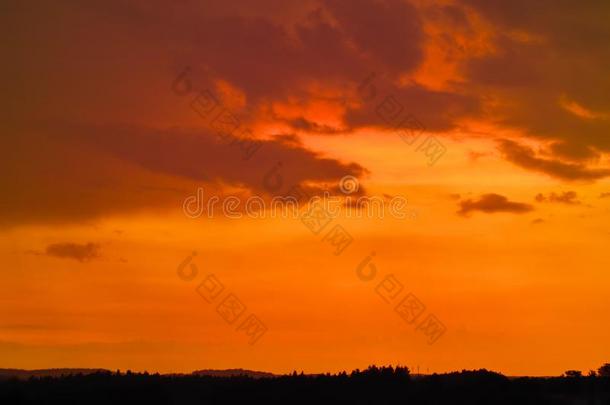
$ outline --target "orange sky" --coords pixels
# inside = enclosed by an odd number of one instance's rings
[[[0,368],[96,367],[169,372],[211,368],[245,368],[279,372],[319,372],[348,370],[374,364],[399,364],[436,372],[483,367],[511,375],[557,375],[568,369],[593,370],[610,358],[610,284],[608,247],[610,218],[610,95],[608,5],[559,5],[554,2],[450,1],[262,1],[255,7],[249,2],[100,2],[10,6],[0,20],[9,28],[6,117],[2,130],[0,237]],[[405,198],[407,218],[356,218],[345,210],[316,236],[297,218],[228,218],[219,211],[193,219],[184,213],[183,202],[201,188],[205,198],[234,196],[241,204],[254,195],[266,202],[298,185],[312,197],[327,191],[345,201],[340,183],[346,175],[359,179],[358,197]],[[393,309],[411,292],[426,308],[410,325]],[[231,292],[247,307],[231,325],[216,309]],[[338,223],[354,240],[337,256],[325,235]],[[212,304],[205,301],[196,289],[212,273],[225,287]],[[446,330],[432,345],[418,326],[429,314],[437,317]],[[253,345],[240,325],[253,314],[267,329]],[[390,275],[404,287],[388,304],[379,296],[379,285]],[[177,268],[194,250],[197,275],[192,281],[180,279]],[[430,138],[440,143],[445,153],[432,163],[421,144]],[[373,281],[360,280],[357,268],[368,256],[377,271]],[[420,134],[410,145],[394,127],[411,116],[406,134]],[[218,103],[211,113],[201,114],[209,105],[209,95]]]

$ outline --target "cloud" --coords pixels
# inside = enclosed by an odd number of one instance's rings
[[[602,192],[601,194],[600,192],[599,198],[610,198],[610,192]]]
[[[46,253],[49,256],[60,258],[73,259],[83,263],[99,257],[100,245],[93,243],[80,244],[67,242],[68,243],[58,243],[47,246]]]
[[[544,219],[540,218],[536,218],[529,223],[532,225],[537,225],[542,224],[546,222]]]
[[[0,18],[13,34],[4,58],[12,61],[5,76],[14,78],[5,88],[7,119],[3,124],[6,135],[0,138],[0,185],[8,198],[0,213],[0,225],[76,222],[146,210],[167,210],[177,206],[200,182],[220,187],[238,187],[253,193],[270,193],[263,180],[280,162],[281,189],[306,184],[313,190],[347,175],[362,176],[368,172],[361,164],[318,153],[292,139],[276,135],[295,129],[298,134],[349,134],[365,127],[392,129],[410,114],[429,131],[441,133],[461,126],[463,121],[490,121],[502,128],[517,128],[523,136],[550,146],[542,155],[524,146],[524,141],[502,141],[500,148],[505,158],[521,167],[563,180],[596,180],[610,175],[610,169],[594,166],[610,149],[610,123],[605,114],[610,111],[610,60],[605,39],[610,35],[607,4],[558,4],[544,0],[534,6],[525,1],[463,0],[447,5],[394,0],[318,1],[247,1],[151,2],[64,2],[35,5],[25,2],[7,8]],[[243,160],[243,144],[223,145],[188,106],[189,99],[172,93],[172,80],[187,65],[193,68],[192,84],[195,89],[231,89],[218,97],[237,114],[247,110],[253,113],[247,119],[262,147],[251,160]],[[391,97],[398,103],[396,119],[378,113]],[[357,91],[370,72],[377,72],[372,81]],[[367,131],[373,137],[387,136],[376,131]],[[431,69],[441,68],[440,78]]]
[[[438,90],[432,90],[417,84],[410,84],[402,86],[396,86],[393,82],[393,78],[386,75],[372,74],[362,78],[358,87],[360,88],[359,101],[356,105],[350,105],[343,118],[346,125],[351,129],[370,126],[388,129],[393,129],[408,124],[407,118],[413,117],[422,124],[426,131],[446,131],[455,127],[457,118],[473,117],[480,113],[480,102],[476,97],[453,92]]]
[[[545,196],[541,193],[537,194],[535,198],[536,202],[542,202],[559,203],[571,205],[579,205],[582,203],[577,198],[577,193],[574,191],[569,191],[558,194],[552,191],[548,196]]]
[[[486,213],[507,213],[522,214],[533,210],[532,206],[528,204],[510,201],[504,196],[492,193],[482,195],[478,200],[471,200],[471,199],[460,201],[459,204],[460,208],[457,213],[463,216],[468,216],[472,212],[478,211]]]
[[[599,158],[600,154],[591,148],[591,147],[578,142],[570,141],[554,142],[550,147],[550,151],[559,158],[575,161],[585,161],[587,160],[592,161]]]
[[[610,176],[610,169],[604,168],[587,168],[585,165],[576,163],[569,163],[559,160],[542,158],[537,156],[536,152],[530,148],[509,140],[501,140],[499,144],[499,150],[507,160],[515,164],[524,168],[544,173],[551,176],[564,180],[594,180]]]
[[[578,4],[545,0],[537,1],[535,5],[525,0],[507,2],[499,0],[463,0],[458,3],[466,9],[473,20],[481,18],[488,23],[489,30],[480,30],[476,36],[487,43],[487,49],[465,59],[464,66],[465,80],[476,94],[489,96],[483,110],[491,120],[503,128],[517,129],[527,138],[553,144],[547,151],[551,157],[544,160],[530,160],[521,165],[529,170],[542,171],[564,180],[584,179],[593,180],[608,176],[608,170],[596,168],[594,162],[599,156],[610,152],[610,139],[607,135],[610,130],[610,99],[606,96],[610,91],[610,77],[606,74],[610,66],[610,54],[602,38],[610,37],[610,27],[607,23],[610,13],[610,4],[605,2],[586,2]],[[563,160],[580,163],[572,166]]]
[[[349,2],[338,0],[329,0],[324,3],[326,8],[338,23],[342,31],[356,47],[378,63],[380,62],[398,73],[411,70],[419,64],[423,57],[422,45],[424,38],[422,24],[417,9],[408,2],[404,2],[392,0],[353,0]]]
[[[348,132],[345,129],[335,128],[328,125],[322,124],[308,120],[302,117],[299,118],[287,120],[287,122],[293,129],[297,130],[301,130],[305,131],[309,133],[330,134],[340,134]]]
[[[0,212],[0,225],[6,226],[38,222],[49,223],[82,222],[106,216],[123,215],[138,211],[162,211],[180,209],[183,201],[199,184],[220,193],[226,188],[239,188],[252,194],[273,195],[285,193],[292,187],[301,185],[314,194],[325,188],[333,190],[340,179],[348,174],[359,178],[368,172],[365,168],[353,162],[345,162],[322,155],[306,148],[292,138],[280,137],[253,142],[231,136],[222,139],[209,129],[167,128],[163,129],[132,125],[52,124],[23,133],[20,137],[10,136],[0,141],[12,155],[0,163],[5,170],[0,171],[0,181],[6,194],[6,206]]]
[[[453,91],[432,90],[413,81],[403,82],[402,78],[415,72],[425,60],[426,36],[421,11],[410,2],[393,0],[320,1],[263,1],[258,8],[241,0],[229,6],[219,1],[206,0],[202,2],[178,2],[168,6],[156,0],[145,4],[123,2],[121,7],[100,2],[89,3],[67,2],[52,6],[30,7],[26,5],[10,8],[8,16],[15,26],[30,22],[36,25],[36,30],[15,32],[15,49],[32,49],[26,61],[18,51],[6,57],[23,64],[15,66],[20,80],[11,86],[9,93],[28,107],[13,113],[14,118],[25,123],[37,118],[70,120],[76,118],[96,122],[145,122],[176,119],[180,114],[168,103],[167,91],[174,75],[186,65],[192,66],[199,88],[212,88],[222,81],[241,93],[247,108],[257,111],[256,119],[286,121],[303,130],[335,133],[341,129],[320,123],[312,116],[288,117],[272,110],[279,104],[290,102],[305,104],[331,97],[337,105],[371,71],[379,72],[378,83],[380,92],[374,105],[366,105],[363,111],[353,105],[344,117],[338,112],[335,121],[343,119],[353,127],[372,125],[391,127],[378,117],[365,116],[388,95],[394,94],[407,111],[417,116],[430,129],[454,128],[454,118],[478,109],[478,98]],[[87,21],[88,29],[73,25],[73,21]],[[34,46],[41,43],[47,44],[49,51],[42,51]],[[55,24],[61,24],[66,29],[58,34]],[[456,9],[450,13],[454,18],[461,13]],[[46,71],[44,81],[39,72]]]

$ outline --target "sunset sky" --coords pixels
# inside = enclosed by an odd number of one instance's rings
[[[170,372],[210,369],[244,368],[274,372],[331,372],[393,363],[430,373],[483,367],[510,375],[558,375],[567,369],[594,370],[610,358],[610,3],[601,1],[525,0],[276,0],[64,1],[12,2],[0,6],[4,50],[0,180],[0,368],[92,367]],[[213,196],[244,202],[255,195],[265,202],[299,189],[308,196],[320,196],[325,190],[342,201],[343,211],[317,235],[300,218],[229,218],[219,210],[199,216],[187,215],[185,205],[201,188],[205,203]],[[405,217],[356,218],[347,196],[381,198],[386,206],[396,195],[406,198]],[[395,308],[410,293],[426,308],[411,324]],[[231,325],[222,317],[221,300],[234,296],[247,308]],[[198,289],[211,273],[225,288],[209,303]],[[352,240],[338,255],[327,234],[339,224]],[[433,314],[445,329],[433,344],[419,324]],[[252,314],[267,330],[252,344],[243,324]],[[404,287],[387,303],[380,292],[390,275]],[[357,179],[358,190],[349,195],[341,179]],[[191,281],[179,275],[193,264],[198,272]],[[377,270],[372,280],[362,280],[361,268]]]

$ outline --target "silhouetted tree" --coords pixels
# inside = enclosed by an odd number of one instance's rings
[[[598,376],[603,377],[610,377],[610,363],[606,363],[598,369],[598,373],[597,371]]]
[[[578,370],[567,370],[564,374],[565,377],[582,377],[582,372]]]

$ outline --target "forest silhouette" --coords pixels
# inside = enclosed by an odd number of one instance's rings
[[[597,371],[591,371],[586,377],[575,370],[569,370],[560,377],[508,377],[486,369],[427,375],[412,375],[407,367],[370,367],[363,371],[355,370],[349,373],[310,375],[294,372],[288,375],[274,376],[249,375],[245,369],[243,375],[220,376],[199,373],[166,375],[143,373],[99,371],[57,376],[4,377],[0,383],[0,404],[140,404],[240,404],[253,403],[276,404],[384,404],[388,403],[427,404],[610,404],[610,364],[606,364]]]

